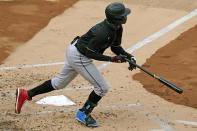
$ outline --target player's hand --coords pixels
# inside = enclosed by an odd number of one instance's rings
[[[111,57],[111,61],[110,59],[111,62],[120,63],[126,62],[126,61],[123,57],[119,56],[118,56]]]
[[[129,63],[129,65],[128,69],[132,71],[134,69],[136,69],[136,66],[131,63]],[[128,59],[132,61],[134,63],[136,63],[136,58],[135,57],[131,55],[132,56],[128,56]]]

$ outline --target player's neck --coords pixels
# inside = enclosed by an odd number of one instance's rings
[[[120,25],[111,23],[111,22],[106,19],[107,20],[105,20],[108,25],[114,29],[117,30],[122,26]]]

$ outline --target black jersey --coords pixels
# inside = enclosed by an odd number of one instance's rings
[[[94,59],[104,61],[110,61],[111,57],[109,56],[103,55],[104,51],[109,47],[111,47],[111,50],[117,55],[123,54],[124,55],[129,55],[129,54],[125,52],[123,48],[121,46],[122,33],[123,29],[122,26],[116,27],[108,22],[109,21],[105,20],[101,22],[92,27],[87,33],[83,35],[79,38],[77,43],[76,46],[79,52],[88,57]]]

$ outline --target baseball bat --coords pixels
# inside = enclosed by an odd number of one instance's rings
[[[132,61],[126,58],[124,59],[129,62],[131,64],[135,66],[144,72],[156,79],[160,82],[168,87],[173,90],[180,94],[184,91],[183,90],[174,84],[168,81],[163,78],[161,78],[161,77],[157,75],[152,73],[153,72],[150,72],[138,65]]]

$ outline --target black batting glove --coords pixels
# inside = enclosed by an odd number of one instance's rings
[[[111,57],[111,61],[110,59],[111,62],[120,63],[126,62],[126,61],[123,57],[119,56],[118,56]]]
[[[131,62],[136,63],[136,58],[133,56],[131,55],[127,57]],[[132,70],[137,68],[136,67],[134,64],[130,63],[129,62],[129,66],[128,69],[132,71]]]

